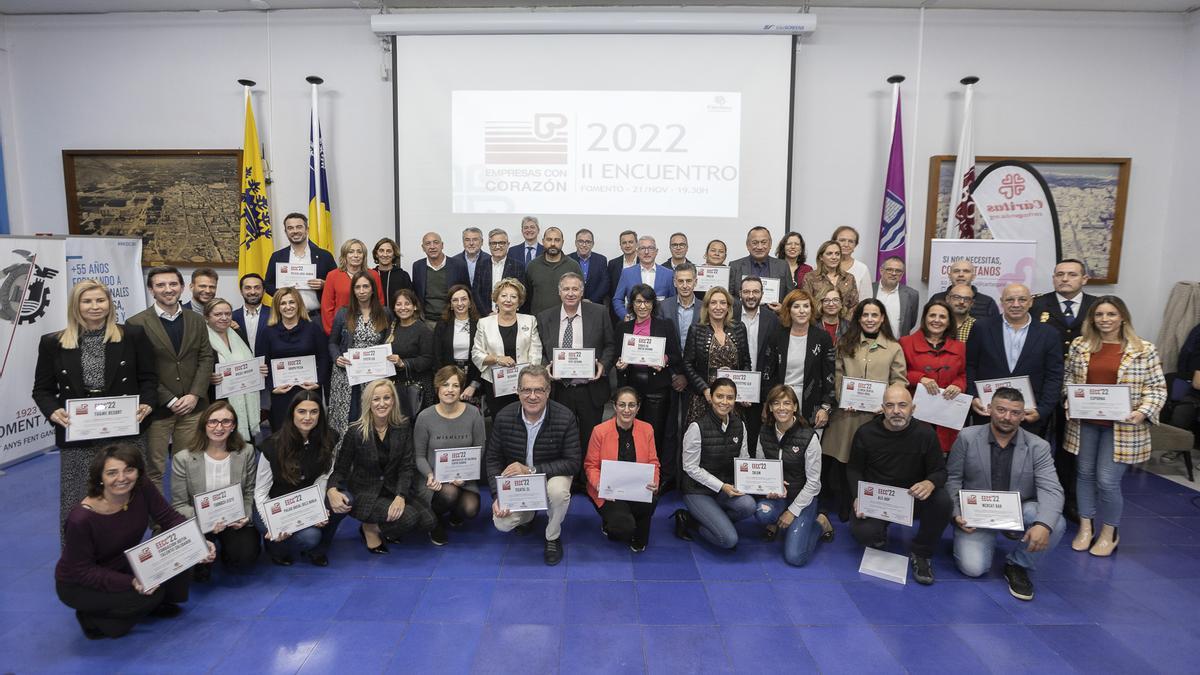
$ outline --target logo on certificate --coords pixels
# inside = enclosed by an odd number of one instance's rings
[[[873,486],[865,486],[863,492],[864,496],[874,496],[874,490]]]
[[[1085,393],[1083,389],[1076,389],[1074,392],[1074,397],[1077,398],[1085,398]]]
[[[229,377],[233,375],[233,371],[232,368],[225,368],[223,371],[223,376],[225,377]]]
[[[506,491],[511,490],[511,482],[507,480],[506,480],[502,482],[501,489],[502,491]]]
[[[566,359],[566,353],[564,352],[559,352],[558,355],[557,359],[560,361],[565,361]]]
[[[351,359],[352,360],[360,360],[361,358],[361,353],[357,352],[356,352],[352,354]]]
[[[76,405],[75,411],[75,415],[85,415],[89,414],[89,404],[85,403],[80,403]]]
[[[282,361],[276,364],[276,370],[282,371],[286,369],[285,368],[286,364]]]
[[[278,501],[273,503],[271,509],[270,513],[273,515],[281,513],[282,510],[281,505]]]
[[[140,551],[138,556],[139,562],[145,562],[151,559],[153,555],[149,547],[145,547]]]
[[[854,391],[855,389],[855,382],[850,381],[846,385],[846,390],[849,391]]]
[[[449,455],[447,454],[442,454],[439,458],[439,463],[448,463]]]
[[[627,341],[627,346],[634,347],[636,346],[636,338],[630,337]]]
[[[749,466],[747,462],[742,462],[739,466],[739,472],[748,472],[749,470]]]
[[[970,505],[976,505],[978,500],[976,495],[968,495],[967,498],[967,504]]]
[[[985,384],[983,387],[983,392],[988,393],[992,393],[993,391],[993,385],[991,384]]]
[[[210,507],[210,501],[208,497],[202,497],[200,504],[200,508],[204,509]]]

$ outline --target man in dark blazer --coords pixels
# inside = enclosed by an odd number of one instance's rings
[[[537,473],[545,474],[548,509],[548,521],[545,533],[544,563],[556,566],[562,559],[561,527],[570,504],[572,478],[582,469],[582,457],[577,420],[565,406],[550,400],[551,380],[547,369],[539,364],[524,367],[518,377],[518,403],[509,405],[496,413],[485,450],[485,465],[493,496],[492,512],[494,526],[503,533],[517,529],[519,534],[528,534],[535,511],[513,512],[501,506],[501,492],[508,490],[525,475]]]
[[[679,347],[682,352],[690,326],[700,323],[701,307],[701,302],[695,294],[696,270],[690,263],[686,263],[673,271],[675,294],[659,303],[655,313],[659,318],[672,321],[676,326],[679,337]]]
[[[469,286],[473,286],[475,276],[478,272],[479,264],[487,262],[488,256],[482,253],[483,241],[483,235],[481,229],[477,227],[468,227],[463,230],[462,235],[463,250],[452,257],[463,262],[468,271]]]
[[[481,316],[487,316],[493,313],[492,291],[495,285],[503,278],[513,278],[524,284],[524,268],[520,261],[509,254],[508,235],[502,228],[495,228],[490,231],[488,237],[488,246],[491,253],[489,258],[477,265],[475,277],[472,284],[472,293],[478,312]]]
[[[429,232],[422,236],[422,246],[425,256],[413,262],[411,276],[415,293],[422,302],[425,321],[432,328],[441,315],[448,302],[449,296],[449,288],[459,284],[471,287],[466,264],[460,259],[448,257],[444,254],[442,237],[434,232]]]
[[[1061,339],[1057,332],[1030,317],[1032,298],[1029,289],[1021,284],[1008,284],[1001,295],[1003,312],[1000,318],[978,320],[967,344],[966,369],[968,393],[976,397],[971,405],[977,416],[986,418],[987,412],[978,396],[977,381],[1020,376],[1028,377],[1037,407],[1028,409],[1022,427],[1037,435],[1044,435],[1048,424],[1060,402],[1064,368]]]
[[[736,297],[743,278],[747,276],[756,276],[760,278],[774,278],[780,280],[780,302],[796,285],[786,261],[771,256],[772,235],[767,227],[755,226],[748,231],[746,242],[748,255],[730,262],[730,292]]]
[[[207,324],[197,313],[183,309],[179,302],[183,287],[183,277],[177,268],[164,266],[151,268],[147,273],[147,285],[154,299],[151,306],[130,318],[128,323],[143,329],[152,347],[158,378],[158,405],[154,410],[147,438],[148,453],[145,474],[161,491],[163,474],[167,466],[169,450],[176,452],[189,448],[194,438],[198,418],[207,406],[210,377],[214,371],[214,352],[209,342]]]
[[[889,321],[897,339],[912,332],[918,323],[920,310],[919,301],[919,293],[914,289],[899,282],[905,271],[904,260],[898,256],[891,256],[885,260],[880,269],[880,281],[871,284],[872,297],[884,303],[887,308]],[[892,316],[895,301],[898,301],[899,312],[897,316]]]
[[[636,265],[638,261],[637,254],[637,245],[638,237],[636,232],[632,230],[625,230],[619,234],[619,247],[622,254],[609,259],[607,266],[607,270],[609,282],[608,296],[611,308],[611,299],[615,294],[617,286],[620,282],[622,274],[625,269]]]
[[[540,242],[540,225],[538,219],[532,216],[527,216],[522,219],[520,228],[523,241],[512,246],[508,251],[508,255],[518,260],[523,267],[544,252],[544,247]]]
[[[610,296],[609,263],[606,257],[593,251],[594,243],[594,235],[589,229],[580,229],[575,236],[576,250],[567,255],[579,264],[583,274],[584,282],[584,299],[603,306]]]
[[[593,428],[603,420],[603,412],[610,395],[609,374],[616,359],[616,348],[611,324],[602,306],[583,300],[583,280],[575,272],[568,272],[559,279],[558,288],[561,305],[544,310],[536,315],[544,362],[549,364],[553,386],[552,399],[572,411],[578,422],[581,447],[587,448]],[[593,349],[596,361],[594,376],[589,379],[567,380],[554,374],[554,350],[559,348]]]
[[[623,269],[612,300],[613,312],[619,320],[623,320],[632,313],[631,308],[627,307],[627,296],[634,286],[643,283],[643,270],[648,274],[653,273],[653,287],[656,295],[660,301],[675,294],[672,270],[656,263],[655,260],[658,250],[655,239],[649,236],[643,236],[638,239],[638,265]]]
[[[287,263],[316,265],[316,278],[308,281],[307,287],[299,290],[309,316],[319,321],[321,292],[327,275],[338,266],[331,252],[314,245],[309,239],[307,217],[299,213],[290,213],[284,219],[284,229],[290,245],[274,252],[270,257],[264,279],[264,287],[267,294],[274,295],[277,289],[276,280],[277,264]]]
[[[264,287],[263,278],[256,273],[251,272],[244,275],[240,280],[240,290],[243,300],[243,306],[233,311],[232,320],[235,326],[235,331],[251,349],[255,355],[260,355],[261,337],[269,321],[270,310],[262,305]]]
[[[733,320],[742,323],[746,328],[751,360],[751,370],[761,371],[759,364],[766,360],[767,349],[772,337],[780,330],[780,321],[776,313],[760,305],[762,296],[762,284],[758,277],[750,276],[743,278],[739,291],[740,299],[734,306]],[[762,402],[749,404],[739,410],[746,426],[747,444],[752,457],[757,457],[758,435],[763,423],[762,416]]]

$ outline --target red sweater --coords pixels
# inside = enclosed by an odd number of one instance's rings
[[[350,283],[352,278],[344,271],[340,269],[334,269],[327,274],[321,296],[321,317],[324,330],[327,336],[331,332],[334,319],[338,309],[344,306],[348,306],[352,295]],[[367,271],[373,279],[380,301],[386,307],[386,301],[378,272],[372,268]]]
[[[905,357],[910,391],[914,391],[923,377],[932,378],[943,389],[953,384],[966,391],[965,366],[965,344],[955,339],[947,339],[939,350],[935,351],[929,344],[921,331],[918,330],[912,334],[901,337],[899,341]],[[936,428],[943,452],[949,452],[958,432],[952,429],[938,426]]]

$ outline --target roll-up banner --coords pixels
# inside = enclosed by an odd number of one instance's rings
[[[1037,243],[1035,262],[1030,288],[1036,293],[1052,291],[1053,268],[1061,256],[1061,243],[1056,208],[1050,191],[1043,178],[1035,168],[1027,163],[1013,160],[1004,160],[990,165],[982,172],[972,188],[977,214],[981,215],[994,240],[1030,240]]]
[[[1039,248],[1037,242],[987,239],[933,239],[930,247],[929,288],[931,293],[946,290],[949,285],[949,271],[954,261],[965,258],[975,264],[976,278],[974,284],[980,293],[991,296],[999,303],[1003,288],[1010,283],[1021,283],[1033,289],[1036,259]],[[1051,276],[1047,275],[1043,286],[1047,285]]]
[[[125,238],[102,236],[67,236],[66,241],[66,259],[68,274],[67,288],[71,288],[82,279],[94,279],[108,286],[113,298],[117,321],[122,323],[148,306],[142,270],[142,240],[138,238]]]
[[[4,392],[4,405],[0,406],[0,468],[54,446],[54,431],[33,402],[31,394],[40,338],[43,334],[61,330],[65,327],[68,298],[67,275],[65,271],[65,238],[59,237],[0,236],[0,346],[3,350],[3,363],[0,367],[0,391]]]

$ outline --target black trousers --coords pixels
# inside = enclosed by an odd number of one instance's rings
[[[137,622],[165,602],[176,604],[186,602],[191,574],[186,572],[177,575],[160,586],[153,594],[144,595],[131,588],[120,592],[105,591],[72,583],[56,582],[56,591],[61,603],[76,610],[76,617],[85,634],[92,636],[97,633],[114,638],[126,635]]]
[[[207,538],[217,547],[219,557],[223,565],[231,569],[242,570],[253,566],[259,555],[261,548],[261,535],[252,523],[248,523],[239,529],[226,528],[219,534],[208,534]]]
[[[565,406],[575,414],[578,426],[582,453],[586,455],[593,429],[603,420],[603,403],[599,407],[593,402],[592,384],[583,384],[571,386],[556,381],[553,386],[553,400]],[[582,465],[579,473],[582,475]]]
[[[1056,412],[1053,419],[1054,459],[1057,474],[1064,493],[1064,510],[1073,513],[1077,513],[1076,488],[1076,455],[1066,451],[1064,447],[1064,442],[1066,423],[1065,411],[1061,406],[1056,408]]]
[[[950,521],[953,509],[951,498],[944,488],[936,488],[926,500],[914,502],[914,518],[919,519],[918,531],[911,544],[911,553],[921,557],[932,557],[944,531]],[[872,518],[859,519],[856,515],[852,515],[850,526],[852,535],[859,544],[878,548],[885,546],[887,542],[886,530],[889,522]]]
[[[746,430],[746,438],[749,452],[751,457],[758,457],[757,453],[759,434],[763,424],[762,415],[762,403],[754,403],[745,408],[739,408],[739,413],[742,417]]]
[[[657,504],[657,496],[651,503],[606,500],[603,505],[597,508],[609,539],[620,542],[647,544],[652,520]]]
[[[667,451],[668,438],[667,429],[671,405],[671,390],[663,390],[649,393],[639,392],[642,398],[638,413],[637,418],[650,424],[654,430],[655,446],[660,463],[660,481],[662,485],[673,485],[676,479],[678,468],[674,454]]]

